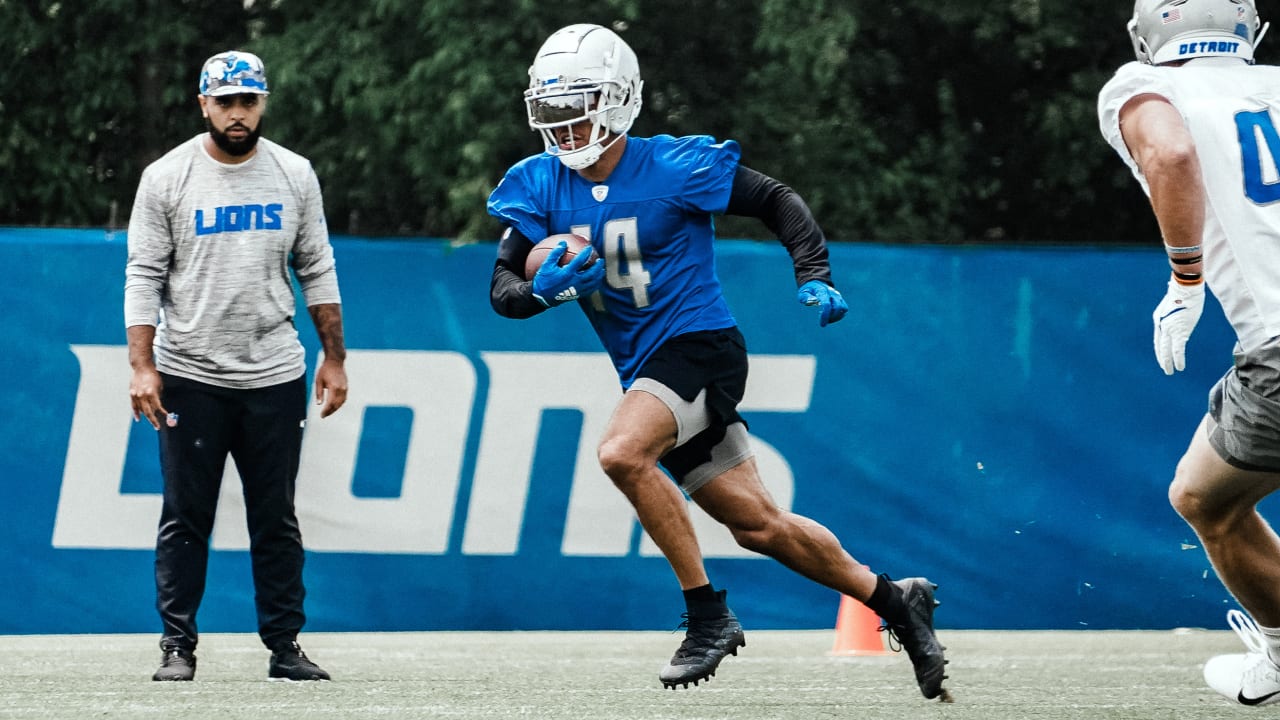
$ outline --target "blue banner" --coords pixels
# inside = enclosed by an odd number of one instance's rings
[[[940,584],[937,624],[945,628],[1158,628],[1219,625],[1230,598],[1215,578],[1193,533],[1169,507],[1165,492],[1177,460],[1205,409],[1207,389],[1230,366],[1233,335],[1212,300],[1190,344],[1187,372],[1166,378],[1152,357],[1150,313],[1163,295],[1167,268],[1159,249],[966,248],[834,244],[833,273],[852,310],[843,322],[820,330],[815,311],[797,305],[789,257],[777,242],[721,241],[718,270],[751,352],[752,374],[743,409],[766,483],[778,504],[829,526],[859,561],[896,577],[924,574]],[[308,627],[311,631],[475,629],[669,629],[678,623],[683,604],[671,571],[595,461],[595,443],[619,395],[616,377],[580,312],[564,307],[523,322],[497,317],[487,299],[494,247],[441,241],[335,238],[349,354],[350,400],[338,414],[308,421],[297,499],[305,543]],[[160,632],[154,608],[153,543],[161,500],[155,431],[131,420],[122,308],[126,240],[121,232],[0,229],[6,351],[0,355],[6,413],[0,421],[0,569],[10,589],[0,595],[0,633]],[[749,628],[833,628],[839,595],[745,551],[694,508],[710,574]],[[254,617],[243,508],[233,463],[228,465],[200,624],[203,631],[253,631]],[[304,312],[298,320],[313,369],[318,348]]]

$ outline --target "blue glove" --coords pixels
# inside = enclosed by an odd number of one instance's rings
[[[807,282],[799,288],[797,298],[804,306],[820,306],[819,326],[824,327],[843,318],[848,311],[848,306],[840,292],[833,287],[817,280],[812,280]]]
[[[605,280],[606,270],[602,261],[591,262],[590,266],[584,268],[588,262],[598,259],[593,250],[579,252],[565,266],[559,266],[559,261],[567,250],[567,244],[563,240],[549,252],[532,280],[533,295],[543,306],[552,307],[570,301],[575,301],[598,290]]]

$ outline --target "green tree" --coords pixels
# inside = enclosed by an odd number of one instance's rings
[[[105,225],[113,215],[126,217],[142,168],[173,144],[202,130],[194,98],[200,65],[210,54],[246,42],[253,22],[262,22],[263,13],[218,0],[98,0],[94,2],[0,1],[0,47],[11,49],[14,56],[0,77],[0,169],[0,223],[46,225]]]
[[[521,94],[527,85],[527,70],[535,48],[563,21],[564,8],[525,0],[438,0],[428,3],[405,0],[379,0],[362,5],[330,0],[312,3],[282,4],[284,31],[259,41],[265,57],[273,58],[268,72],[279,91],[272,99],[271,123],[280,137],[311,157],[323,182],[332,226],[346,231],[376,234],[430,234],[475,239],[495,237],[496,230],[484,210],[486,198],[507,165],[541,148],[525,126]],[[596,16],[626,15],[629,3],[598,3]]]
[[[1124,30],[1130,6],[1105,0],[904,0],[898,3],[846,0],[603,0],[552,4],[522,0],[370,0],[356,4],[334,0],[71,0],[0,0],[0,45],[12,54],[0,90],[0,224],[101,225],[126,216],[143,166],[203,128],[193,95],[200,62],[217,51],[243,47],[264,57],[273,90],[264,134],[311,158],[323,184],[332,229],[366,235],[428,235],[470,240],[492,239],[499,230],[483,208],[488,194],[510,164],[542,148],[525,124],[521,98],[533,54],[548,34],[567,23],[596,22],[616,29],[638,53],[645,82],[644,107],[634,133],[706,134],[741,141],[744,163],[788,183],[806,198],[831,239],[895,242],[1149,242],[1158,235],[1144,196],[1097,132],[1096,93],[1114,70],[1132,57]],[[756,221],[725,218],[721,235],[763,237],[768,232]]]

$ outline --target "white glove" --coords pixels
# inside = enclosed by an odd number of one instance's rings
[[[1185,369],[1185,346],[1203,311],[1205,292],[1203,282],[1193,285],[1183,285],[1170,277],[1167,293],[1153,313],[1154,333],[1154,348],[1157,360],[1166,375]]]

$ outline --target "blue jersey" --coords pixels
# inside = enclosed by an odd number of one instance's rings
[[[602,291],[578,301],[614,363],[623,387],[629,387],[647,358],[668,339],[684,333],[735,326],[715,270],[713,214],[725,212],[741,154],[736,141],[717,142],[709,136],[676,137],[661,135],[650,138],[629,137],[618,165],[604,183],[591,183],[547,153],[527,158],[512,167],[488,199],[488,212],[534,242],[553,234],[571,232],[587,238],[606,263],[607,279]]]

